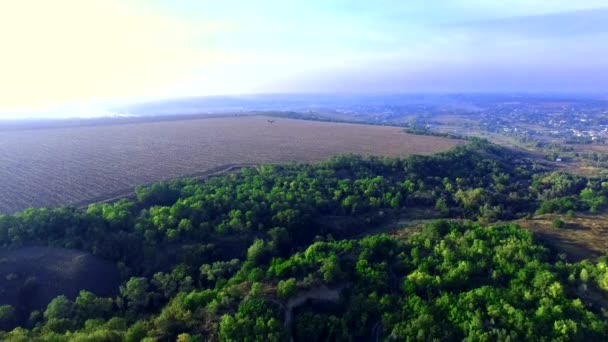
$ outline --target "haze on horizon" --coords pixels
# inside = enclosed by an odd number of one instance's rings
[[[104,115],[96,104],[144,99],[225,94],[275,93],[460,92],[608,92],[608,4],[603,0],[515,0],[511,1],[451,0],[431,2],[424,0],[401,1],[315,0],[245,2],[241,1],[92,0],[17,1],[0,0],[0,39],[2,50],[0,61],[0,118],[31,115],[32,111],[69,105],[84,116]]]

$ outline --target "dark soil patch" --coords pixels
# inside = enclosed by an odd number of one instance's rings
[[[0,249],[0,305],[10,304],[14,307],[19,316],[23,319],[33,310],[43,310],[52,299],[60,295],[64,295],[72,299],[76,297],[81,290],[88,290],[99,296],[113,296],[117,294],[120,281],[119,272],[114,264],[105,260],[82,251],[68,249],[45,247],[23,247],[15,249]]]

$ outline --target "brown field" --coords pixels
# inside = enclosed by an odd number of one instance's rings
[[[295,161],[310,162],[319,161],[338,154],[353,153],[368,155],[403,156],[414,154],[427,154],[445,150],[464,142],[443,138],[404,134],[400,128],[392,127],[305,121],[278,118],[272,125],[263,116],[249,116],[132,123],[123,124],[8,131],[0,132],[0,212],[14,212],[29,207],[56,206],[96,200],[141,184],[194,174],[232,164],[250,164]]]
[[[530,230],[537,236],[546,243],[554,248],[559,252],[565,253],[569,260],[577,261],[588,258],[594,258],[605,254],[608,247],[608,212],[598,214],[582,213],[576,213],[574,217],[568,217],[564,215],[556,214],[552,214],[540,215],[528,220],[519,220],[514,222]],[[551,224],[554,218],[559,218],[567,224],[562,228],[556,228]]]
[[[608,153],[608,145],[602,144],[566,144],[565,146],[573,148],[575,152],[591,152],[604,153]]]

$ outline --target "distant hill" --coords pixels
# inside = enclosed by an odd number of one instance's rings
[[[300,94],[264,94],[262,95],[223,96],[209,96],[178,98],[135,104],[114,109],[114,111],[138,116],[213,113],[227,112],[276,111],[338,110],[342,108],[350,108],[354,107],[370,109],[374,107],[424,103],[442,103],[450,98],[442,95],[412,94]]]

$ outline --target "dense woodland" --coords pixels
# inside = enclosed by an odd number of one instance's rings
[[[363,339],[402,340],[599,340],[608,338],[608,327],[601,300],[608,292],[608,261],[604,259],[571,263],[538,243],[530,233],[514,225],[493,223],[550,212],[600,211],[607,203],[608,179],[587,178],[545,169],[519,153],[474,138],[468,144],[434,156],[413,156],[405,159],[349,156],[340,156],[318,164],[265,165],[201,181],[183,179],[137,188],[135,197],[113,203],[95,204],[87,208],[29,209],[17,214],[0,216],[0,244],[10,249],[25,245],[55,246],[87,251],[116,263],[125,281],[114,298],[100,298],[84,290],[75,298],[57,297],[45,308],[23,315],[18,308],[0,305],[0,339],[10,341],[122,341],[159,340],[206,341],[359,340]],[[421,210],[438,219],[425,225],[420,232],[400,237],[369,233],[396,219]]]

